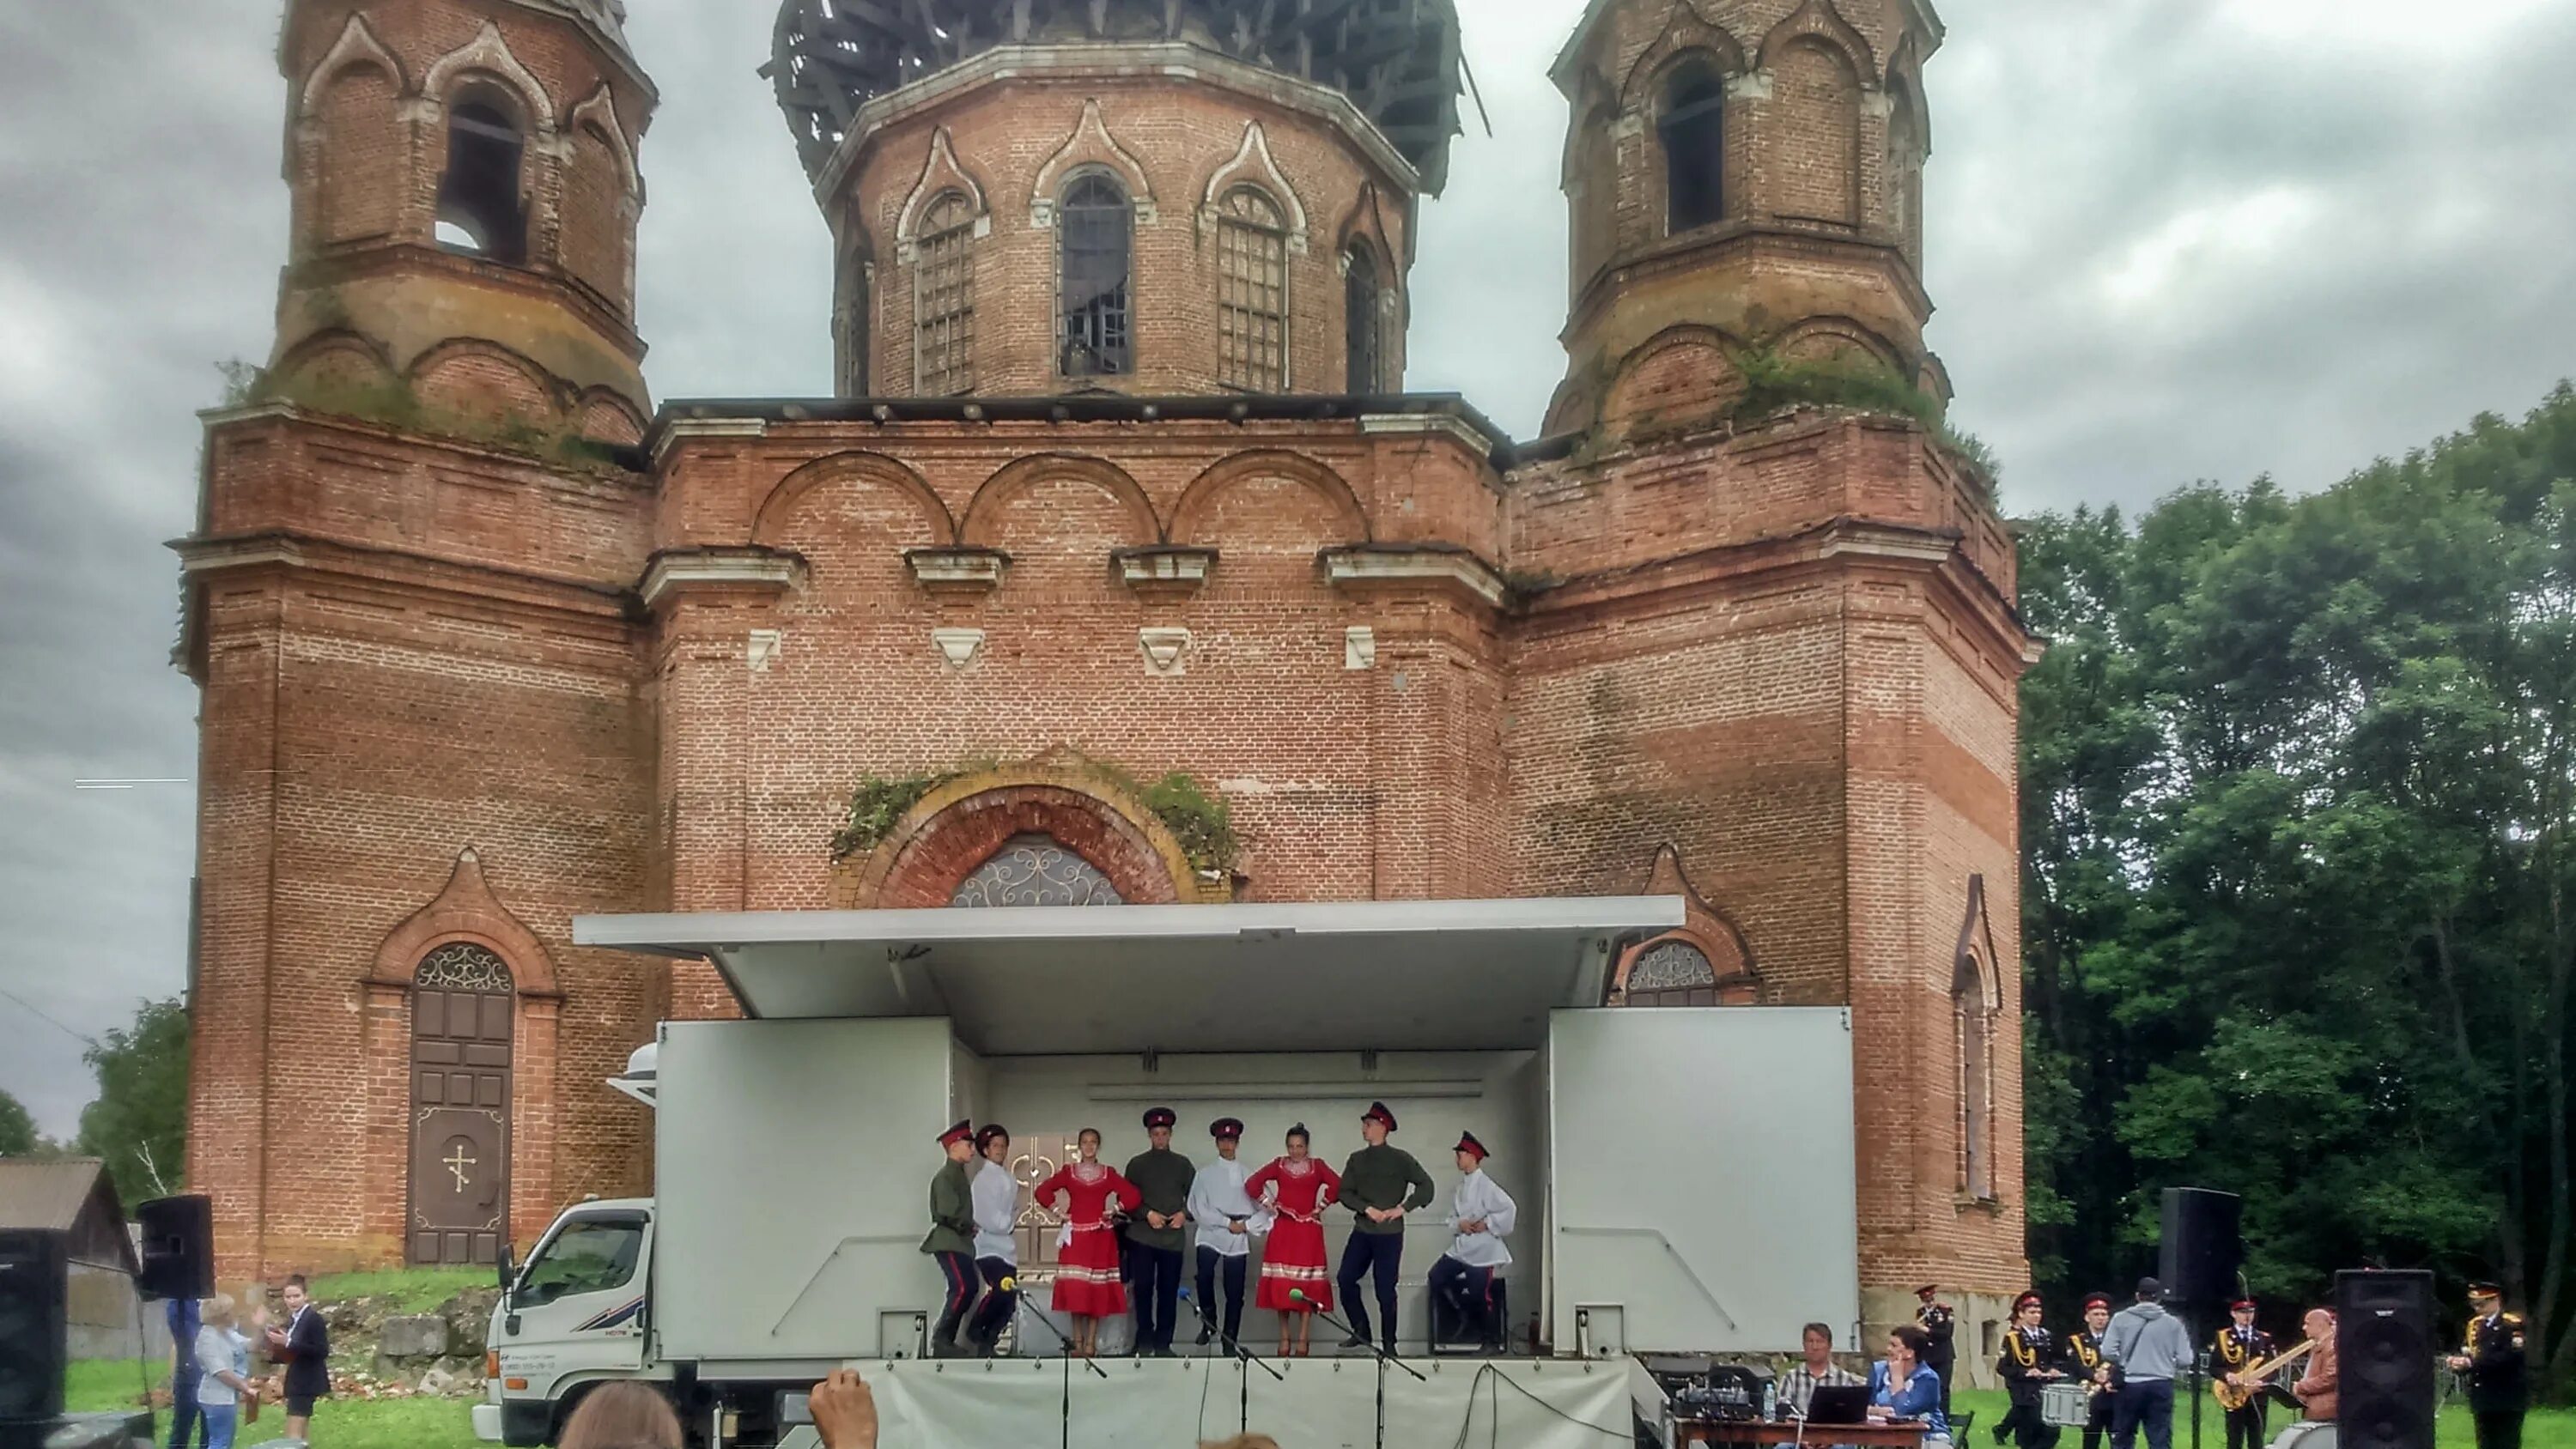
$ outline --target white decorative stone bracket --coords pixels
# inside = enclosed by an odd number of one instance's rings
[[[933,629],[930,634],[933,643],[950,670],[963,670],[980,658],[987,636],[986,631],[976,628],[951,627]]]
[[[1216,549],[1194,546],[1161,545],[1117,550],[1112,559],[1122,581],[1140,596],[1185,598],[1196,594],[1204,584],[1218,557]]]
[[[1373,668],[1376,660],[1376,642],[1373,628],[1369,626],[1352,626],[1345,630],[1345,670],[1362,671]]]
[[[978,547],[913,549],[905,552],[905,559],[918,585],[935,594],[979,596],[991,593],[1001,582],[1011,560],[1002,550]]]
[[[647,609],[656,609],[680,592],[698,589],[723,589],[783,592],[802,585],[805,574],[805,561],[796,555],[762,548],[706,548],[663,551],[654,555],[638,585],[638,593]]]
[[[1191,630],[1179,627],[1145,627],[1138,630],[1140,652],[1146,664],[1149,675],[1165,678],[1179,677],[1185,673],[1187,657],[1192,640]]]
[[[1489,607],[1502,608],[1509,599],[1509,589],[1501,574],[1471,552],[1455,548],[1328,548],[1318,558],[1327,581],[1342,589],[1394,586],[1431,586],[1458,591]]]
[[[746,658],[750,673],[767,674],[772,665],[783,653],[784,631],[776,628],[751,629],[748,638]]]

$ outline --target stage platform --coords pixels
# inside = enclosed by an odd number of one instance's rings
[[[1503,1443],[1517,1449],[1616,1449],[1633,1444],[1632,1395],[1655,1392],[1632,1360],[1406,1359],[1425,1381],[1366,1357],[1323,1357],[1275,1364],[1285,1381],[1274,1380],[1260,1368],[1221,1358],[1099,1360],[1105,1379],[1064,1360],[867,1360],[853,1365],[874,1390],[881,1417],[880,1443],[912,1449],[1046,1449],[1141,1449],[1145,1446],[1188,1446],[1249,1431],[1269,1435],[1285,1449],[1446,1449]],[[780,1449],[819,1449],[810,1426],[785,1436]]]

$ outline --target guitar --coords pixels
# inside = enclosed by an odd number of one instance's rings
[[[2212,1382],[2212,1393],[2224,1410],[2233,1411],[2252,1401],[2261,1391],[2261,1380],[2312,1352],[2317,1345],[2312,1340],[2303,1342],[2269,1360],[2259,1363],[2239,1372],[2238,1376],[2254,1381],[2256,1388],[2240,1388],[2225,1375]]]

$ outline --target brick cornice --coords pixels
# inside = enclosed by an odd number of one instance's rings
[[[1500,573],[1482,559],[1464,549],[1445,547],[1366,546],[1323,550],[1318,560],[1328,582],[1347,591],[1377,588],[1428,588],[1461,596],[1497,611],[1508,604],[1511,591]]]
[[[621,620],[629,614],[630,590],[580,581],[279,530],[247,534],[182,538],[165,545],[179,555],[182,577],[190,586],[222,577],[270,572],[297,573],[360,580],[483,604]]]
[[[1835,261],[1882,270],[1906,305],[1918,328],[1928,321],[1935,307],[1903,250],[1891,237],[1772,218],[1753,218],[1669,237],[1603,264],[1582,282],[1561,335],[1569,340],[1595,324],[1629,286],[1642,279],[1703,268],[1737,253],[1749,258]]]
[[[654,554],[636,588],[644,607],[655,611],[682,593],[708,588],[778,594],[801,585],[807,566],[800,555],[760,547],[663,550]]]

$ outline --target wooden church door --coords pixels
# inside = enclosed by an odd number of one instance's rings
[[[492,1264],[507,1230],[514,988],[506,965],[490,949],[458,942],[429,953],[417,971],[413,993],[412,1082],[408,1257],[420,1264]]]

